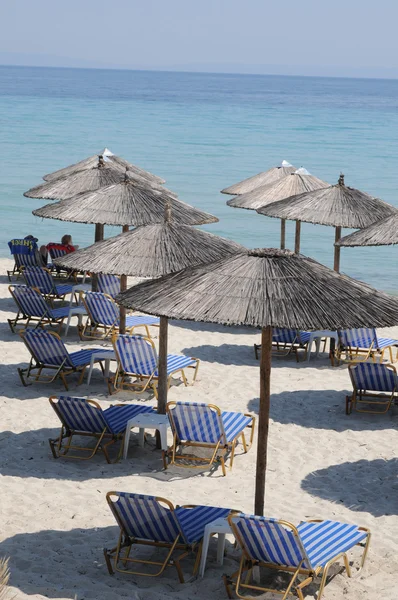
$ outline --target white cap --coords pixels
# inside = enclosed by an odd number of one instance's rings
[[[295,171],[295,174],[306,175],[310,175],[310,172],[306,169],[302,167],[301,167]]]
[[[289,161],[283,160],[281,164],[281,167],[287,168],[288,167],[292,167],[293,165],[288,162]]]

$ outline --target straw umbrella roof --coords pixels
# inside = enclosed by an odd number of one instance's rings
[[[89,157],[79,162],[45,175],[43,178],[46,181],[53,181],[59,178],[69,176],[77,172],[95,167],[98,163],[98,159],[101,155],[106,162],[124,172],[126,168],[138,176],[148,181],[159,185],[165,183],[165,180],[131,163],[120,157],[115,155],[108,149],[104,147],[104,150],[98,154]]]
[[[353,279],[338,274],[314,260],[287,250],[269,249],[259,249],[219,260],[213,263],[186,270],[135,286],[119,296],[118,301],[127,308],[134,308],[158,316],[231,325],[245,325],[259,328],[269,326],[305,329],[328,329],[391,326],[398,323],[398,302],[391,297]]]
[[[164,216],[165,202],[170,201],[173,213],[173,220],[177,223],[191,225],[197,225],[218,222],[217,217],[204,212],[150,186],[145,186],[129,178],[127,174],[117,182],[93,191],[80,194],[72,198],[49,204],[33,211],[36,216],[64,221],[95,224],[120,225],[132,225],[137,226],[152,223],[158,223],[163,221]]]
[[[335,245],[348,247],[359,246],[370,246],[393,245],[398,244],[398,210],[396,213],[371,225],[368,227],[341,238]]]
[[[250,192],[258,187],[273,183],[286,176],[296,171],[296,167],[284,160],[280,166],[270,168],[269,170],[259,173],[231,186],[221,190],[221,193],[232,195],[241,195]]]
[[[103,158],[97,157],[96,163],[91,167],[51,181],[43,183],[30,189],[24,193],[25,197],[42,199],[61,200],[68,199],[81,193],[93,191],[106,186],[123,182],[125,178],[126,170],[109,162],[105,162]],[[142,185],[150,186],[164,193],[175,196],[173,192],[161,187],[157,184],[149,182],[133,172],[127,171],[129,178],[133,179]]]
[[[341,175],[337,184],[324,188],[292,196],[258,209],[259,213],[267,216],[331,226],[362,229],[376,222],[397,212],[395,208],[385,202],[357,189],[349,187],[344,184],[344,176]]]
[[[97,273],[124,275],[155,278],[200,264],[211,262],[223,257],[245,251],[244,247],[235,242],[187,225],[176,224],[169,220],[164,221],[166,222],[141,226],[67,255],[55,261],[58,265],[70,268]]]
[[[328,187],[329,184],[312,175],[305,169],[301,168],[271,184],[259,187],[248,193],[238,196],[227,201],[227,204],[232,207],[252,210],[256,210],[262,207],[285,198],[298,194]]]

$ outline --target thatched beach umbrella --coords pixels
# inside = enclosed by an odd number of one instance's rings
[[[257,174],[222,190],[221,193],[231,195],[241,195],[250,192],[258,187],[271,184],[296,171],[298,169],[286,161],[284,159],[279,166],[270,168],[269,170]]]
[[[329,184],[312,175],[305,168],[301,168],[269,185],[259,187],[250,192],[227,201],[227,205],[237,208],[242,208],[250,210],[255,210],[288,197],[305,192],[326,188]],[[285,219],[282,218],[281,225],[281,249],[285,249]]]
[[[260,364],[260,398],[255,497],[255,514],[263,515],[269,419],[272,336],[272,327],[303,329],[330,329],[387,326],[398,324],[398,303],[396,299],[349,278],[340,275],[311,259],[286,250],[261,249],[251,251],[186,270],[135,286],[117,296],[117,301],[125,307],[144,311],[156,316],[229,325],[244,325],[262,329],[262,348]]]
[[[169,202],[165,210],[164,222],[155,224],[141,226],[65,256],[55,261],[57,265],[100,273],[122,275],[124,290],[128,276],[157,278],[164,275],[214,261],[220,258],[247,251],[244,247],[235,242],[187,225],[178,224],[174,222]],[[164,414],[167,400],[167,374],[162,378],[163,363],[159,368],[158,410]],[[167,335],[168,321],[166,317],[160,317],[160,339],[163,344],[167,344]],[[161,351],[167,355],[167,345]]]
[[[295,251],[300,252],[300,222],[307,222],[335,227],[335,241],[340,240],[342,227],[362,229],[381,219],[396,213],[397,209],[381,200],[373,197],[362,191],[346,186],[344,182],[344,175],[340,175],[338,183],[329,187],[293,196],[259,209],[257,212],[263,215],[296,221],[296,228]],[[335,245],[334,258],[334,270],[338,272],[340,268],[340,247]]]
[[[396,213],[369,226],[361,230],[348,235],[336,242],[336,246],[352,247],[357,246],[373,246],[394,245],[398,244],[398,210]]]
[[[105,162],[109,162],[113,166],[123,172],[127,169],[139,177],[151,183],[159,185],[165,183],[165,180],[131,163],[120,157],[113,154],[107,147],[103,151],[96,155],[91,156],[79,162],[45,175],[43,179],[50,182],[63,177],[69,176],[77,172],[93,168],[97,165],[99,157],[103,158]]]

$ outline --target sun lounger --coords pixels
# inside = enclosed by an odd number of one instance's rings
[[[346,396],[346,414],[350,414],[353,408],[359,412],[385,414],[390,408],[394,401],[398,401],[398,381],[397,372],[394,366],[390,365],[370,362],[362,362],[349,365],[348,369],[353,387],[353,394],[350,396]],[[373,405],[375,410],[368,409]]]
[[[93,354],[98,353],[98,349],[85,349],[78,351],[69,353],[60,337],[54,332],[38,329],[28,329],[20,332],[20,335],[31,355],[31,359],[27,369],[17,369],[23,384],[26,385],[31,375],[33,376],[35,382],[50,383],[54,382],[59,376],[62,381],[67,391],[68,387],[66,380],[66,376],[72,373],[80,373],[80,378],[78,384],[82,383],[86,367],[90,366],[91,359]],[[94,360],[102,365],[101,360],[105,360],[107,351],[102,351],[100,359]],[[48,370],[56,372],[52,375],[48,375],[42,372]],[[109,355],[113,357],[113,351],[109,349]]]
[[[28,266],[23,269],[23,275],[28,286],[39,290],[41,294],[42,294],[48,298],[64,299],[66,295],[73,293],[73,286],[69,284],[55,284],[54,280],[49,269],[41,267],[32,266]]]
[[[144,392],[148,387],[152,387],[156,396],[157,394],[155,384],[158,380],[158,357],[153,339],[132,335],[114,335],[112,341],[117,358],[118,366],[113,382],[115,390],[126,389],[131,389],[138,392]],[[167,364],[168,386],[170,386],[172,377],[178,373],[180,374],[186,387],[188,383],[185,373],[186,368],[194,369],[193,384],[196,379],[200,360],[182,355],[167,354]],[[129,381],[131,377],[137,379],[132,382]]]
[[[159,497],[111,491],[107,495],[108,503],[120,529],[119,539],[116,547],[110,550],[104,548],[104,553],[109,573],[118,572],[144,576],[160,576],[167,566],[172,566],[176,568],[180,582],[184,583],[183,571],[180,564],[181,560],[192,553],[196,554],[196,559],[194,567],[194,576],[198,569],[202,542],[206,525],[219,518],[225,517],[232,511],[228,509],[207,506],[182,506],[176,509],[170,501]],[[130,558],[130,552],[133,547],[142,545],[165,550],[165,556],[162,560],[157,552],[155,559],[142,558],[136,555]],[[149,567],[146,572],[133,569],[138,563]]]
[[[167,410],[173,435],[173,444],[164,455],[164,467],[167,468],[167,462],[184,467],[191,467],[203,468],[203,463],[211,467],[216,460],[220,461],[223,475],[226,476],[225,455],[230,452],[230,469],[232,469],[236,445],[240,439],[246,453],[253,442],[255,418],[249,414],[226,411],[222,411],[216,406],[210,404],[198,403],[168,402]],[[213,450],[211,458],[192,456],[183,453],[177,454],[179,447],[182,451],[186,447],[204,448]],[[249,442],[246,441],[245,434],[246,427],[250,432]],[[201,461],[202,465],[195,465],[197,461]]]
[[[88,314],[88,318],[81,332],[81,339],[106,339],[114,333],[119,331],[120,313],[120,308],[109,295],[99,292],[87,292],[83,297],[83,302]],[[137,316],[134,315],[126,317],[126,332],[132,333],[137,327],[144,327],[148,338],[150,336],[149,326],[159,326],[159,319],[155,317],[145,316]]]
[[[114,299],[120,292],[120,278],[114,275],[110,274],[101,274],[101,273],[97,275],[98,287],[98,292],[106,294]]]
[[[339,343],[337,350],[337,357],[340,361],[343,354],[345,355],[345,360],[353,360],[358,358],[361,360],[366,360],[371,357],[374,361],[377,357],[382,361],[384,357],[384,351],[389,350],[390,362],[394,362],[393,351],[393,346],[398,347],[398,340],[378,337],[376,329],[372,328],[362,328],[360,329],[338,330]],[[396,354],[396,360],[398,357],[398,348]]]
[[[273,328],[272,345],[273,350],[280,354],[287,355],[294,352],[298,363],[299,361],[298,349],[304,349],[305,351],[304,359],[306,359],[308,350],[308,346],[310,339],[310,333],[306,331],[301,331],[293,329]],[[258,355],[261,345],[254,344],[254,348],[256,359],[258,359]]]
[[[228,521],[242,553],[239,570],[230,577],[225,576],[224,580],[229,598],[232,598],[232,586],[238,597],[244,598],[244,591],[276,592],[283,595],[283,600],[294,590],[300,600],[304,600],[303,588],[313,582],[315,578],[321,577],[317,600],[321,600],[330,566],[342,559],[349,577],[351,577],[351,570],[346,553],[357,545],[364,546],[361,561],[361,568],[364,564],[370,541],[370,531],[365,528],[327,520],[302,521],[297,527],[286,521],[242,514],[228,516]],[[285,592],[263,586],[252,580],[252,569],[257,566],[285,572],[292,575]],[[300,576],[305,577],[300,583]]]
[[[43,263],[40,257],[36,241],[29,239],[14,239],[7,243],[15,262],[14,267],[12,271],[6,271],[10,282],[13,275],[20,275],[24,267],[31,266],[43,267]]]
[[[31,322],[37,323],[36,327],[47,325],[58,327],[60,333],[63,322],[69,315],[69,306],[54,308],[48,305],[38,289],[23,285],[13,284],[9,286],[9,290],[18,308],[18,313],[14,319],[7,319],[12,332],[15,332],[15,327],[19,322],[24,322],[24,328],[28,326]]]
[[[91,459],[99,450],[103,452],[108,463],[112,463],[107,448],[120,441],[120,446],[116,461],[120,459],[123,450],[124,438],[127,424],[130,419],[141,413],[154,412],[153,408],[149,406],[137,405],[116,405],[103,410],[97,402],[82,398],[59,396],[61,397],[52,396],[48,400],[62,423],[61,431],[58,438],[49,440],[51,450],[54,458],[74,458],[84,460]],[[96,441],[95,448],[77,446],[73,445],[72,441],[74,436],[93,437]],[[76,456],[72,451],[81,451]]]

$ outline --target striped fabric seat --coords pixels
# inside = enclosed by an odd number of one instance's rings
[[[302,331],[291,329],[273,328],[273,342],[279,343],[288,344],[298,343],[303,345],[309,342],[310,337],[310,333],[306,331]]]
[[[364,354],[368,357],[377,354],[381,354],[381,361],[387,348],[389,351],[391,363],[393,361],[392,348],[394,346],[398,346],[398,340],[387,338],[378,337],[377,333],[375,328],[360,328],[358,329],[338,330],[339,344],[339,355],[344,352],[351,358],[353,354]]]
[[[69,253],[67,249],[66,248],[62,248],[62,244],[49,243],[47,246],[48,251],[52,260],[63,257],[64,256]]]
[[[119,330],[120,318],[120,311],[119,307],[115,302],[111,296],[101,292],[86,292],[83,301],[86,307],[90,322],[90,325],[87,324],[83,332],[82,337],[107,337],[113,332]],[[159,318],[147,316],[126,316],[126,330],[132,332],[135,327],[145,327],[149,338],[149,333],[148,326],[159,326]]]
[[[11,282],[11,275],[20,273],[23,267],[34,266],[42,266],[42,262],[36,242],[32,240],[20,239],[14,239],[7,243],[15,262],[14,269],[11,271],[7,271],[8,277]]]
[[[246,452],[247,448],[244,432],[247,427],[252,429],[250,445],[253,439],[254,419],[251,415],[226,411],[221,412],[219,408],[213,405],[200,403],[168,402],[167,411],[173,435],[173,446],[168,450],[167,455],[173,464],[179,457],[176,453],[178,446],[197,446],[214,448],[214,453],[210,461],[202,460],[211,466],[216,459],[219,451],[232,450],[231,463],[232,468],[234,451],[237,441],[241,437]],[[222,454],[218,457],[221,463],[224,476],[225,470],[224,458]],[[185,455],[181,454],[185,460],[189,460]],[[190,460],[198,460],[197,457]]]
[[[9,290],[16,303],[19,310],[15,319],[7,319],[11,329],[13,331],[16,324],[20,321],[26,321],[26,326],[31,321],[37,321],[44,324],[58,324],[60,331],[64,319],[69,316],[69,307],[52,308],[45,300],[38,290],[24,285],[10,285]]]
[[[158,357],[155,346],[152,340],[141,336],[124,334],[119,336],[113,340],[114,347],[118,358],[120,377],[133,376],[143,377],[145,380],[145,390],[153,381],[158,379]],[[195,379],[199,361],[194,358],[181,355],[167,354],[167,374],[169,378],[176,373],[181,372],[185,384],[186,382],[184,368],[195,368]],[[119,384],[115,381],[115,387]]]
[[[62,380],[67,390],[68,389],[65,378],[66,374],[77,371],[81,372],[81,377],[79,383],[81,383],[83,378],[86,367],[90,365],[93,355],[98,352],[98,349],[84,349],[75,352],[69,353],[62,340],[56,333],[40,329],[27,329],[20,332],[21,336],[31,355],[31,362],[28,370],[19,369],[19,373],[24,384],[24,375],[27,370],[27,378],[29,378],[31,372],[40,371],[34,381],[48,381],[46,376],[41,377],[41,371],[44,369],[55,369],[56,373],[51,382],[59,376]],[[101,352],[102,357],[106,351],[112,357],[114,353],[110,350]],[[95,360],[95,362],[99,362],[105,358]]]
[[[349,372],[353,387],[353,395],[346,397],[346,411],[349,415],[354,408],[360,412],[371,412],[384,413],[388,411],[394,400],[398,400],[398,379],[396,370],[394,366],[381,363],[365,362],[349,365]],[[369,410],[371,404],[385,409],[382,410]],[[361,409],[361,404],[368,405],[366,409]]]
[[[237,575],[236,592],[241,598],[243,590],[274,591],[269,588],[259,587],[258,582],[251,583],[251,577],[244,574],[254,563],[262,567],[270,566],[290,573],[291,579],[285,597],[290,589],[292,594],[294,581],[299,584],[298,576],[301,574],[307,576],[301,587],[311,584],[316,576],[323,575],[317,597],[321,598],[325,586],[329,568],[334,562],[343,559],[349,576],[351,576],[350,567],[346,553],[357,545],[365,545],[361,562],[361,568],[366,558],[371,534],[367,529],[330,520],[301,522],[297,527],[287,522],[265,517],[243,514],[229,516],[228,521],[234,535],[248,562],[242,560]],[[227,591],[233,584],[231,578],[226,578]],[[298,596],[304,598],[301,588],[297,588]]]
[[[138,575],[145,575],[156,576],[162,574],[166,566],[175,566],[181,583],[185,582],[180,564],[180,560],[192,552],[200,552],[206,525],[221,517],[225,517],[231,513],[230,509],[212,507],[208,506],[195,506],[174,508],[171,502],[163,498],[132,493],[116,492],[108,492],[107,501],[121,531],[117,547],[112,550],[103,549],[110,574],[116,571]],[[129,558],[131,547],[141,545],[165,549],[166,557],[162,559],[159,551],[155,557],[141,558],[135,553],[133,558]],[[145,572],[133,570],[137,562],[150,567],[153,572]],[[160,568],[155,574],[152,568],[156,565]],[[193,571],[195,576],[198,566],[197,560]],[[176,556],[177,550],[183,553]],[[118,566],[120,561],[124,567]]]
[[[118,457],[119,459],[123,446],[125,433],[128,421],[132,418],[141,413],[153,412],[153,408],[149,406],[137,405],[117,405],[103,410],[95,401],[77,397],[62,396],[50,398],[50,403],[62,423],[62,427],[59,438],[50,440],[50,447],[55,458],[65,456],[70,450],[88,452],[89,456],[84,455],[72,456],[76,458],[91,458],[99,449],[103,450],[108,462],[111,462],[107,449],[109,445],[121,441]],[[97,440],[96,448],[84,448],[72,445],[72,439],[75,435],[93,437]]]
[[[55,285],[52,277],[50,271],[45,268],[34,266],[24,268],[23,274],[27,284],[30,287],[39,289],[42,294],[55,296],[62,299],[66,294],[71,294],[73,290],[73,286],[68,284],[63,284]]]
[[[97,279],[98,277],[98,291],[102,293],[106,294],[114,298],[120,293],[120,278],[115,275],[109,274],[98,274]]]

